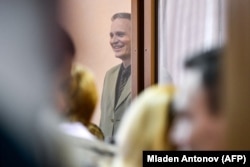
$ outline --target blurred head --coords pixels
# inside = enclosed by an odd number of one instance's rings
[[[69,108],[70,106],[68,115],[72,121],[79,121],[83,123],[89,123],[94,112],[98,99],[98,95],[94,77],[92,73],[88,70],[82,66],[78,64],[73,65],[72,73],[72,77],[70,83]]]
[[[220,85],[219,81],[220,77],[220,70],[219,72],[221,55],[222,54],[220,49],[216,49],[203,53],[202,53],[187,60],[185,65],[187,69],[192,71],[194,73],[198,73],[199,83],[192,93],[189,98],[189,102],[186,108],[176,116],[179,123],[176,122],[175,126],[180,126],[176,124],[181,124],[181,122],[188,122],[189,127],[191,127],[191,132],[189,137],[182,136],[186,140],[181,140],[175,139],[176,143],[180,149],[184,144],[188,144],[191,149],[198,150],[214,150],[223,149],[224,141],[225,127],[225,123],[224,114],[221,109],[219,100],[220,94]]]
[[[169,111],[170,105],[174,92],[173,86],[153,86],[147,89],[133,102],[124,116],[117,134],[115,137],[116,142],[119,148],[118,158],[113,163],[118,163],[127,164],[123,166],[142,166],[142,150],[168,150],[172,149],[172,148],[168,140],[169,126]]]
[[[69,35],[64,30],[60,29],[59,33],[58,31],[57,46],[55,46],[59,48],[55,48],[56,52],[52,65],[53,65],[52,69],[52,73],[54,73],[55,83],[55,102],[57,109],[61,112],[65,113],[68,109],[69,84],[70,80],[70,72],[72,67],[72,63],[74,58],[75,52],[75,48],[72,40]]]
[[[131,55],[131,15],[128,13],[117,13],[116,15],[115,13],[111,19],[112,21],[110,33],[110,44],[114,52],[116,57],[119,58],[124,61],[127,60],[129,60]]]

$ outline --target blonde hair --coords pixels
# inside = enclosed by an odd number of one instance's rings
[[[71,74],[70,95],[70,100],[69,98],[70,103],[70,107],[69,112],[68,114],[71,121],[79,121],[86,125],[87,124],[89,123],[92,116],[98,100],[98,95],[96,86],[93,74],[86,68],[78,64],[75,64],[72,69]]]
[[[118,154],[113,163],[114,166],[142,166],[142,150],[171,150],[172,148],[168,140],[169,120],[169,112],[170,104],[172,100],[174,92],[174,87],[170,85],[168,86],[153,86],[147,89],[132,103],[124,117],[118,132],[115,137],[117,144],[119,148]]]
[[[102,141],[104,141],[104,135],[102,131],[97,125],[93,123],[89,123],[87,127],[90,132],[98,139]]]

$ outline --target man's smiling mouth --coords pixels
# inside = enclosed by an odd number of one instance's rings
[[[120,51],[124,46],[125,45],[115,45],[111,47],[114,49],[112,50],[116,51]]]

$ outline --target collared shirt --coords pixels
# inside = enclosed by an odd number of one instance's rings
[[[85,127],[82,123],[78,122],[67,122],[60,124],[60,127],[63,132],[69,135],[73,136],[87,139],[92,140],[96,140],[96,137],[91,134],[87,128],[88,127]]]
[[[131,65],[130,65],[126,68],[122,65],[124,64],[121,64],[117,80],[116,85],[115,100],[115,107],[121,95],[121,93],[123,89],[127,82],[127,81],[131,74]]]

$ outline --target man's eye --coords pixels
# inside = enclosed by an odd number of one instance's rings
[[[112,38],[114,36],[111,32],[110,34],[110,38]]]
[[[117,36],[122,37],[126,34],[124,33],[117,33]]]

